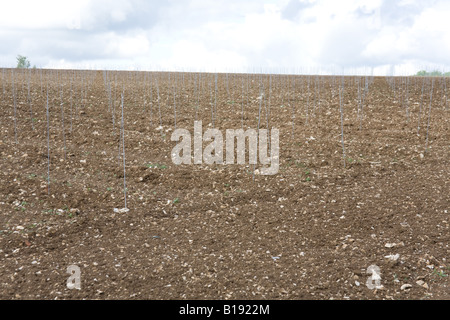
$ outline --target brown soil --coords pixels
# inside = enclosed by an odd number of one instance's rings
[[[280,172],[272,176],[255,175],[253,165],[173,165],[170,152],[177,143],[170,140],[174,127],[173,86],[176,78],[176,126],[193,132],[194,119],[203,120],[203,130],[213,125],[220,130],[258,127],[260,75],[229,75],[219,74],[216,94],[213,74],[203,74],[199,87],[196,74],[167,73],[109,72],[112,86],[110,105],[103,72],[31,70],[30,86],[31,108],[27,97],[27,73],[15,70],[16,112],[14,106],[11,70],[6,70],[1,89],[0,188],[0,299],[449,299],[450,250],[449,175],[449,120],[441,78],[435,81],[428,137],[428,150],[425,151],[431,84],[426,81],[424,103],[420,106],[422,78],[410,79],[408,101],[405,105],[405,86],[398,77],[394,92],[385,78],[375,78],[365,99],[361,123],[358,117],[358,91],[355,77],[346,77],[344,91],[344,133],[346,164],[344,169],[339,106],[338,78],[320,77],[320,90],[315,90],[317,77],[309,77],[310,89],[308,98],[308,77],[272,76],[269,114],[269,77],[263,78],[266,95],[262,100],[260,128],[272,127],[280,129]],[[113,208],[124,208],[124,176],[120,129],[122,87],[124,91],[125,163],[128,213],[116,213]],[[66,286],[69,265],[77,265],[81,271],[81,291]],[[380,267],[382,289],[369,289],[367,268],[372,265]],[[48,181],[47,118],[46,111],[47,83],[49,96],[50,185]],[[156,129],[160,125],[156,78],[159,86],[162,130]],[[398,254],[397,261],[385,257]],[[420,108],[421,128],[417,135]],[[61,109],[61,89],[64,103]]]

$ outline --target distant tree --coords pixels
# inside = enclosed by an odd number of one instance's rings
[[[418,72],[417,72],[416,76],[422,76],[435,77],[446,76],[450,76],[450,72],[445,73],[445,74],[437,70],[435,70],[430,72],[424,71],[426,70],[422,70]]]
[[[431,72],[430,75],[431,76],[442,76],[442,72],[435,70]]]
[[[30,64],[31,65],[26,56],[18,55],[16,59],[17,59],[17,68],[26,68],[26,69],[30,68]]]

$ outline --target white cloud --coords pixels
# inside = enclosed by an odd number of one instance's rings
[[[13,1],[3,1],[0,13],[0,28],[27,30],[25,29],[39,29],[64,28],[68,25],[72,25],[74,21],[78,22],[81,16],[88,4],[88,0],[70,1],[46,0],[36,1],[17,0]]]
[[[67,1],[50,0],[34,1],[18,0],[4,3],[0,12],[0,62],[10,66],[14,63],[16,54],[26,55],[37,66],[54,65],[75,67],[80,65],[112,66],[157,66],[204,70],[235,69],[249,67],[260,68],[307,70],[351,68],[383,72],[398,64],[397,70],[408,70],[428,65],[444,66],[450,64],[450,31],[447,27],[447,18],[450,14],[450,4],[443,0],[405,0],[399,1],[377,0],[250,0],[246,1],[232,0],[173,0],[169,1],[143,0],[89,0]]]
[[[144,32],[139,32],[123,35],[118,35],[114,33],[109,33],[102,35],[106,40],[106,46],[104,50],[105,55],[112,57],[131,59],[144,55],[148,54],[150,50],[150,45],[149,41]]]
[[[242,69],[247,63],[245,58],[234,51],[223,49],[209,50],[200,42],[196,43],[182,40],[173,45],[171,56],[163,60],[162,61],[160,66],[168,70],[175,68],[181,70],[186,70],[213,71],[220,72],[229,71],[233,69]]]

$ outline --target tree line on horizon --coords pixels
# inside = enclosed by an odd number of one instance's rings
[[[417,72],[416,76],[420,76],[435,77],[446,77],[450,76],[450,72],[443,73],[443,72],[436,70],[430,72],[424,71],[426,70],[422,70],[418,72]]]
[[[422,70],[417,72],[415,76],[436,77],[448,77],[450,76],[450,72],[443,73],[443,72],[437,70],[431,71],[429,72],[425,70]],[[17,68],[21,69],[23,68],[27,69],[30,68],[30,62],[26,56],[19,55],[16,57],[17,63]],[[36,68],[35,64],[32,68]]]

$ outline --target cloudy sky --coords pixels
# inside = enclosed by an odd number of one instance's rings
[[[7,1],[0,0],[0,66],[15,67],[17,54],[25,55],[36,67],[150,70],[169,70],[235,72],[257,71],[269,72],[360,73],[391,74],[414,73],[421,69],[449,70],[450,62],[450,1],[445,0],[248,0],[71,0]]]

